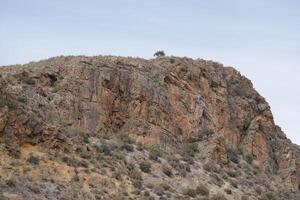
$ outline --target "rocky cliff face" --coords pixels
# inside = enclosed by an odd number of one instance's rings
[[[187,143],[196,142],[200,150],[197,154],[204,159],[202,163],[206,162],[213,163],[219,166],[230,167],[230,163],[234,162],[236,153],[239,152],[265,172],[280,177],[277,181],[283,184],[294,192],[298,192],[299,188],[300,173],[299,154],[300,148],[289,141],[279,127],[274,124],[273,118],[268,102],[253,89],[251,81],[244,77],[237,71],[230,67],[224,67],[216,62],[173,57],[166,57],[150,60],[116,57],[60,57],[32,63],[22,66],[12,66],[0,68],[0,139],[2,144],[9,156],[17,158],[23,155],[22,148],[27,145],[40,146],[49,149],[62,149],[72,147],[74,142],[69,134],[75,132],[90,136],[110,134],[115,135],[126,135],[133,139],[135,144],[146,145],[155,145],[167,152],[171,152]]]

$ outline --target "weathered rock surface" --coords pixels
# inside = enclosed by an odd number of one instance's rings
[[[274,123],[270,107],[263,97],[258,94],[253,87],[251,81],[244,77],[236,70],[230,67],[224,67],[216,62],[173,57],[166,57],[150,60],[135,58],[111,57],[59,57],[32,63],[22,66],[12,66],[0,68],[0,125],[1,141],[13,155],[18,156],[18,149],[24,144],[43,144],[50,148],[61,148],[69,143],[65,133],[71,130],[76,130],[89,134],[100,134],[110,132],[116,134],[127,134],[138,143],[147,144],[154,144],[166,149],[173,148],[194,138],[210,135],[208,141],[210,160],[223,165],[228,163],[226,147],[242,151],[246,154],[253,157],[255,163],[271,173],[282,175],[282,180],[295,191],[299,190],[300,171],[299,156],[299,147],[291,143]]]

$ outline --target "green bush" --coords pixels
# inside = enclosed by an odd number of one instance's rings
[[[198,151],[198,144],[196,143],[189,143],[185,145],[184,148],[184,152],[185,156],[186,154],[192,157],[194,157],[195,153],[199,152]]]
[[[247,154],[245,158],[248,164],[252,164],[253,160],[253,156],[249,154]]]
[[[33,165],[38,165],[40,160],[37,156],[35,156],[31,155],[27,160],[27,162],[28,162]]]
[[[148,162],[145,161],[141,162],[139,166],[142,172],[143,171],[145,173],[150,173],[151,171],[151,164]]]
[[[196,188],[197,195],[198,194],[205,196],[208,196],[209,195],[209,191],[205,185],[200,184],[200,186],[199,184]]]

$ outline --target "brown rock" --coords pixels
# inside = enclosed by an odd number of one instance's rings
[[[147,60],[136,58],[108,57],[58,57],[24,66],[3,68],[0,87],[0,124],[1,140],[13,148],[25,143],[46,143],[53,147],[58,147],[68,139],[63,135],[69,130],[76,130],[87,134],[116,133],[128,134],[139,143],[152,143],[157,144],[165,148],[169,148],[202,134],[206,130],[211,130],[216,134],[209,142],[211,157],[222,165],[228,162],[225,148],[226,144],[234,149],[241,148],[254,157],[257,162],[266,169],[273,171],[280,170],[294,164],[294,169],[298,174],[299,168],[295,161],[299,159],[299,154],[285,154],[286,145],[293,149],[300,149],[287,141],[280,132],[274,122],[268,103],[254,89],[251,82],[234,69],[211,61],[199,60],[194,60],[186,58],[172,58],[165,57],[153,60]],[[287,180],[293,188],[297,187],[298,179],[293,175]]]

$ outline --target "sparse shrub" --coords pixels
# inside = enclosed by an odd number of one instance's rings
[[[255,192],[260,195],[261,193],[262,195],[262,191],[261,187],[257,186],[256,188],[255,186]]]
[[[154,183],[147,183],[146,186],[147,188],[152,189],[155,187]]]
[[[275,194],[272,192],[267,192],[267,194],[266,192],[264,196],[266,197],[266,199],[271,200],[276,200]]]
[[[83,142],[88,144],[89,142],[89,136],[86,134],[84,134],[83,137]]]
[[[35,156],[31,155],[27,160],[27,162],[28,162],[33,165],[38,165],[40,160],[37,156]]]
[[[225,174],[223,174],[222,177],[224,180],[228,180],[228,176]]]
[[[219,193],[217,194],[216,194],[209,199],[211,200],[227,200],[225,196],[223,194]]]
[[[91,155],[86,152],[81,152],[80,154],[81,158],[87,159],[91,159]]]
[[[159,184],[159,187],[163,188],[165,191],[168,191],[171,187],[166,183],[163,182]]]
[[[143,171],[145,173],[150,173],[151,171],[151,164],[149,162],[143,161],[142,163],[141,161],[139,168],[140,166],[141,171]]]
[[[102,153],[107,156],[110,155],[111,155],[112,150],[108,145],[104,144],[102,144],[102,145],[97,147],[97,152]]]
[[[9,148],[8,150],[8,154],[13,157],[17,159],[18,159],[22,156],[21,155],[20,149],[16,148]]]
[[[158,199],[165,199],[164,197],[166,193],[170,188],[171,187],[167,184],[165,183],[161,183],[159,184],[154,186],[153,188],[153,192],[159,196],[161,197]]]
[[[236,177],[237,175],[237,173],[235,171],[231,170],[226,172],[228,173],[227,174],[231,177]]]
[[[237,182],[232,180],[230,183],[234,188],[238,188],[238,186]]]
[[[75,174],[72,178],[72,181],[77,182],[81,179],[79,177],[78,174]]]
[[[253,174],[256,175],[260,173],[261,173],[262,170],[261,169],[258,165],[254,165],[254,167]]]
[[[210,176],[212,179],[213,183],[219,186],[220,188],[224,183],[224,182],[217,174],[213,173],[211,173]]]
[[[191,165],[195,164],[194,163],[194,161],[193,157],[188,156],[184,156],[182,160],[190,164]]]
[[[66,156],[65,155],[62,159],[62,161],[68,164],[68,165],[72,165],[70,164],[71,162],[71,158],[70,158]]]
[[[10,187],[11,188],[16,187],[16,181],[13,179],[10,179],[6,180],[6,185]]]
[[[164,187],[163,189],[160,185],[156,185],[153,189],[154,193],[158,195],[159,196],[163,196],[165,193]]]
[[[125,143],[129,144],[133,144],[135,142],[128,136],[130,135],[126,135],[124,134],[120,136],[120,139]]]
[[[35,85],[36,82],[33,78],[27,77],[25,80],[26,83],[30,85]]]
[[[190,143],[186,144],[183,148],[183,156],[190,155],[188,156],[194,157],[195,153],[199,152],[198,151],[198,144],[196,143]]]
[[[133,171],[135,168],[134,164],[126,162],[126,166],[129,172]]]
[[[144,191],[143,194],[143,196],[147,197],[151,195],[150,194],[149,191]]]
[[[178,160],[179,159],[174,159],[169,161],[171,166],[179,172],[182,177],[185,177],[187,173],[188,172],[192,171],[190,169],[190,167],[188,163],[183,163]]]
[[[244,153],[243,148],[239,147],[237,150],[237,153],[240,155],[244,155]]]
[[[62,161],[66,163],[68,166],[79,167],[83,167],[87,168],[88,167],[88,163],[84,160],[78,160],[75,158],[73,158],[65,156],[62,159]]]
[[[165,56],[165,52],[161,50],[160,50],[156,52],[155,52],[153,56],[156,57],[161,57]]]
[[[241,197],[241,200],[249,200],[249,197],[244,195]]]
[[[232,190],[227,188],[224,190],[227,194],[231,195],[229,194],[232,194]]]
[[[22,103],[26,103],[27,101],[27,97],[25,96],[19,96],[18,95],[17,100]]]
[[[237,164],[238,162],[239,164],[239,159],[237,151],[236,151],[229,147],[226,148],[227,154],[227,155],[230,161],[232,161],[232,162]]]
[[[139,144],[138,144],[136,148],[138,151],[143,151],[144,149],[143,145]]]
[[[175,63],[175,59],[174,58],[170,58],[170,62],[171,64]]]
[[[173,174],[172,169],[168,168],[170,167],[164,166],[162,168],[163,173],[169,177],[172,177]]]
[[[194,198],[198,195],[197,194],[196,190],[191,188],[187,188],[185,192],[183,193],[186,195]]]
[[[31,185],[30,187],[29,185],[29,188],[32,192],[37,194],[40,193],[40,190],[38,186]]]
[[[207,163],[203,165],[204,170],[205,170],[209,172],[211,171],[211,167],[210,163]]]
[[[161,155],[160,151],[152,149],[151,151],[150,149],[149,155],[149,159],[156,161],[158,161],[160,156],[161,156]]]
[[[134,149],[133,145],[126,143],[124,144],[123,144],[121,148],[122,150],[126,150],[128,152],[133,152],[134,150]]]
[[[143,184],[142,180],[133,180],[132,182],[134,187],[138,189],[141,189]]]
[[[207,187],[205,185],[201,184],[197,186],[196,189],[197,194],[203,195],[204,196],[208,196],[209,195],[209,191]]]
[[[198,135],[199,141],[203,141],[206,140],[211,137],[214,133],[212,130],[205,130],[207,131],[203,131],[199,136]]]
[[[111,139],[111,135],[106,133],[106,134],[101,135],[104,140],[110,140]]]
[[[114,178],[120,181],[123,180],[122,177],[122,173],[119,171],[115,171],[117,172],[112,173],[112,178]]]
[[[141,180],[142,180],[142,176],[140,172],[136,170],[132,170],[129,175],[132,179]]]
[[[211,163],[207,162],[209,163],[204,164],[203,166],[204,170],[209,171],[207,172],[212,172],[219,173],[219,169],[218,168],[215,164]]]
[[[247,154],[245,158],[248,164],[252,164],[253,160],[253,156],[249,154]]]

